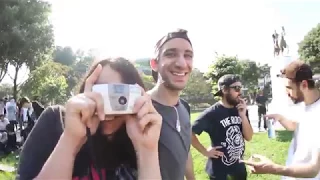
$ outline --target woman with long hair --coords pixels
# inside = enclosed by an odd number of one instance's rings
[[[32,105],[34,117],[35,119],[39,119],[38,118],[44,110],[44,107],[40,102],[36,101],[32,101]]]
[[[110,179],[161,179],[158,155],[158,144],[162,122],[162,118],[153,107],[151,100],[145,92],[136,101],[134,108],[135,115],[126,115],[112,116],[104,114],[103,97],[98,93],[92,92],[92,86],[95,84],[111,84],[115,83],[132,84],[137,84],[144,88],[142,80],[132,63],[123,58],[117,58],[115,59],[107,59],[100,61],[94,63],[80,88],[79,94],[70,98],[64,107],[56,106],[46,108],[39,118],[24,146],[21,152],[17,175],[17,179],[23,180],[36,179],[72,179],[76,180],[85,179],[101,180]]]

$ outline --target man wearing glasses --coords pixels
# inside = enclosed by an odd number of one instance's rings
[[[243,157],[245,146],[244,139],[248,141],[252,140],[253,130],[249,121],[246,103],[241,97],[241,91],[242,85],[240,81],[240,76],[232,74],[228,74],[221,77],[218,82],[219,91],[214,96],[221,96],[221,100],[203,112],[194,123],[192,127],[193,134],[192,137],[192,144],[195,149],[208,158],[206,169],[210,179],[221,180],[225,180],[229,177],[231,177],[235,180],[247,180],[247,172],[244,163],[239,162]],[[202,132],[206,132],[210,137],[212,146],[207,149],[200,143],[196,135],[200,135]]]

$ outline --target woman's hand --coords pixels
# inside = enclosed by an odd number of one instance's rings
[[[126,122],[126,127],[128,135],[132,141],[135,148],[138,152],[141,150],[154,151],[154,150],[158,151],[158,144],[162,123],[162,116],[157,112],[152,103],[151,98],[142,88],[143,95],[136,100],[133,111],[137,113],[134,115],[128,115]]]
[[[102,67],[100,64],[94,71],[87,79],[85,83],[85,88],[84,93],[79,94],[73,97],[68,100],[65,106],[66,110],[65,115],[65,125],[64,134],[78,143],[78,145],[85,143],[86,135],[86,127],[90,128],[91,133],[94,134],[96,131],[101,119],[104,119],[105,116],[104,111],[104,104],[102,96],[98,93],[92,92],[92,87],[95,83],[101,73]]]

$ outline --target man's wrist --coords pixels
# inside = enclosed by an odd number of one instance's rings
[[[154,158],[158,158],[158,148],[154,149],[138,148],[136,150],[136,155],[137,153],[138,160],[144,160],[145,157]]]
[[[285,176],[288,175],[289,172],[287,167],[285,166],[280,165],[276,164],[275,164],[272,169],[272,172],[269,173],[277,175],[281,175]]]
[[[73,138],[66,133],[64,131],[61,136],[59,141],[66,147],[68,147],[71,151],[73,155],[76,155],[85,142],[85,140],[78,141]]]
[[[240,113],[239,115],[241,119],[247,119],[247,117],[246,113]]]

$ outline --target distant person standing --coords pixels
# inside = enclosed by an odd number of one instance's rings
[[[2,99],[0,99],[0,115],[5,115],[5,101]]]
[[[14,98],[11,98],[6,104],[7,119],[9,120],[10,124],[13,124],[11,125],[16,126],[17,123],[18,125],[17,120],[17,105]]]
[[[267,126],[266,119],[264,116],[264,114],[265,116],[267,111],[266,104],[268,100],[266,96],[264,96],[263,91],[264,90],[259,90],[259,93],[257,97],[256,96],[256,101],[258,108],[258,119],[259,117],[258,125],[259,131],[262,131],[261,126],[261,119],[263,119],[264,123],[264,129],[267,130]]]
[[[15,126],[17,129],[17,123],[18,125],[17,118],[17,106],[16,102],[14,98],[10,98],[10,99],[6,104],[6,111],[7,115],[6,116],[10,123],[8,126],[7,131],[8,129],[8,140],[7,144],[9,149],[11,150],[15,150],[17,147],[16,148],[17,142],[17,138],[15,132]]]

